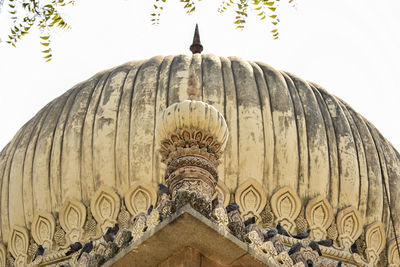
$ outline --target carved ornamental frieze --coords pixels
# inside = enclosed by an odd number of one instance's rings
[[[260,184],[252,180],[235,191],[235,198],[242,202],[225,205],[224,199],[230,197],[218,192],[210,203],[211,211],[208,218],[217,225],[222,232],[229,232],[241,240],[248,243],[250,248],[257,254],[280,266],[307,266],[307,260],[311,260],[315,266],[328,266],[337,267],[340,261],[343,266],[383,266],[398,267],[400,263],[396,243],[393,239],[385,250],[386,238],[383,224],[378,222],[367,225],[362,225],[362,219],[356,209],[350,207],[339,211],[335,216],[327,200],[319,196],[308,201],[304,207],[297,207],[294,200],[290,201],[285,198],[299,198],[295,192],[287,189],[276,191],[269,199]],[[89,208],[81,202],[68,198],[61,208],[58,218],[49,213],[36,211],[30,230],[16,225],[11,228],[7,247],[0,243],[0,266],[99,266],[116,255],[121,249],[141,239],[145,233],[153,230],[163,220],[179,209],[177,201],[173,201],[173,196],[168,188],[151,184],[138,182],[128,189],[122,198],[111,188],[102,186],[93,196]],[[309,232],[299,233],[295,222],[292,231],[284,223],[288,221],[296,222],[296,217],[291,215],[294,208],[304,212]],[[263,227],[259,218],[264,208],[255,208],[261,203],[275,211],[274,224],[282,227]],[[330,239],[329,230],[336,227],[338,234],[336,238]],[[357,240],[362,237],[365,242],[365,248],[355,246]],[[85,246],[89,244],[93,241],[93,248],[88,252],[82,252]],[[261,197],[249,197],[249,194],[265,194]],[[387,263],[382,263],[382,253],[387,259]],[[222,181],[218,181],[221,188],[226,188]],[[40,249],[44,249],[42,255],[36,255]],[[201,211],[201,206],[191,205]]]

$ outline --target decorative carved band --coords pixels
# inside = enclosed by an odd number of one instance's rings
[[[221,148],[221,144],[212,136],[206,135],[200,130],[188,130],[184,129],[179,133],[171,133],[169,139],[161,140],[161,147],[159,151],[162,157],[162,162],[168,165],[174,158],[187,154],[201,155],[205,157],[217,166],[218,160],[222,154]]]
[[[173,200],[180,191],[184,191],[190,194],[194,194],[194,195],[207,201],[211,201],[213,196],[215,192],[215,188],[217,183],[214,176],[211,175],[208,171],[198,167],[192,166],[185,166],[173,172],[166,180],[166,182],[172,193]]]
[[[0,267],[11,261],[14,266],[25,266],[32,261],[37,246],[42,245],[47,253],[39,260],[41,267],[56,261],[62,262],[76,261],[76,258],[65,257],[65,248],[75,242],[85,243],[91,240],[97,240],[95,244],[97,251],[102,251],[101,241],[106,229],[118,222],[121,229],[131,230],[134,240],[140,238],[146,230],[151,231],[164,218],[174,210],[173,206],[180,205],[181,197],[174,202],[174,195],[185,192],[187,196],[202,199],[214,199],[211,210],[206,206],[205,211],[212,211],[210,215],[221,230],[240,233],[246,229],[250,234],[246,236],[252,248],[265,256],[270,255],[276,263],[293,260],[293,264],[288,266],[300,266],[305,257],[315,257],[315,251],[309,250],[308,245],[311,240],[326,239],[327,234],[330,238],[328,229],[336,229],[338,235],[332,247],[320,246],[321,253],[325,257],[359,266],[382,266],[381,255],[385,249],[386,237],[383,224],[379,222],[368,225],[363,231],[363,221],[357,210],[351,207],[339,211],[334,224],[332,208],[326,199],[319,196],[309,201],[303,210],[296,192],[288,188],[284,188],[276,192],[268,204],[265,191],[256,180],[250,179],[238,187],[235,193],[235,201],[241,206],[239,211],[227,213],[224,207],[229,201],[229,191],[221,180],[216,188],[214,177],[203,169],[192,170],[192,166],[183,172],[183,176],[173,180],[171,195],[163,194],[157,203],[156,185],[144,183],[135,183],[124,195],[124,205],[120,206],[121,200],[117,193],[108,187],[101,187],[92,197],[89,211],[83,203],[70,199],[66,200],[59,213],[59,221],[54,219],[52,214],[41,211],[35,212],[29,235],[28,229],[18,226],[13,226],[10,231],[7,248],[0,243]],[[266,206],[270,206],[276,219],[292,234],[298,233],[298,220],[301,216],[301,210],[305,211],[306,222],[311,230],[310,236],[303,241],[290,236],[279,235],[279,241],[263,242],[258,237],[261,233],[244,227],[240,217],[245,218],[255,215],[257,224],[261,221],[260,215]],[[387,266],[400,267],[400,260],[397,253],[396,243],[392,239],[387,248]],[[350,247],[361,235],[364,230],[365,247],[360,254],[350,252]],[[301,255],[293,255],[288,258],[285,251],[285,246],[292,246],[298,242],[302,243]],[[127,230],[121,230],[114,238],[121,247],[126,238]],[[319,266],[331,266],[332,261],[317,257],[314,262]],[[111,248],[104,247],[104,253],[108,252]],[[153,204],[153,210],[146,211]],[[264,233],[271,228],[265,228]]]

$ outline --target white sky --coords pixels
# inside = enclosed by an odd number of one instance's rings
[[[76,5],[65,11],[65,15],[72,26],[71,30],[58,32],[53,37],[53,61],[45,64],[41,57],[38,32],[28,34],[16,49],[4,43],[9,30],[9,19],[4,6],[0,19],[0,35],[3,41],[0,45],[0,150],[10,141],[19,128],[46,104],[73,86],[100,71],[132,60],[149,58],[156,55],[163,55],[189,53],[195,22],[199,22],[201,38],[205,52],[223,56],[236,56],[249,60],[265,62],[278,69],[291,72],[305,79],[320,84],[330,92],[344,100],[373,123],[396,148],[400,151],[400,0],[371,1],[367,0],[294,0],[298,5],[294,8],[283,0],[280,9],[280,40],[274,41],[269,33],[270,23],[256,23],[254,16],[249,18],[246,28],[242,32],[234,29],[232,13],[218,14],[217,9],[222,0],[202,0],[195,15],[187,16],[178,0],[169,0],[161,18],[161,24],[156,27],[150,24],[153,0],[76,0]]]

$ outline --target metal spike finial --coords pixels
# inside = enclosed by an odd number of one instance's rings
[[[193,54],[200,53],[203,51],[203,47],[200,41],[200,37],[198,28],[198,24],[196,24],[193,40],[193,42],[191,46],[190,45],[190,49]]]

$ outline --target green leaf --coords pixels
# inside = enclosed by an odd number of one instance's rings
[[[40,38],[44,40],[48,40],[50,36],[40,36]]]

